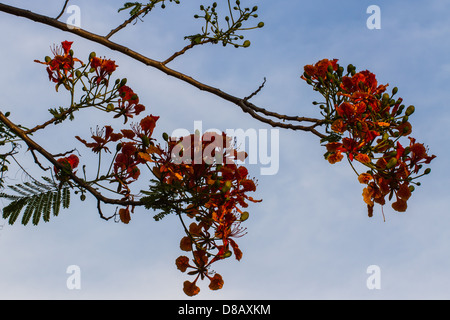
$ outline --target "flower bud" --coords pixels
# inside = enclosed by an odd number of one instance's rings
[[[96,58],[96,53],[95,52],[91,52],[89,56],[89,60],[92,60],[95,56]]]
[[[169,137],[167,133],[165,131],[162,135],[164,141],[168,141],[169,139]]]
[[[245,42],[244,40],[243,47],[245,48],[249,47],[251,44],[252,43],[248,40],[246,40]]]
[[[242,212],[240,216],[240,219],[238,219],[242,222],[248,219],[249,218],[249,214],[246,210],[245,212]]]
[[[397,158],[391,158],[387,164],[386,167],[388,169],[390,169],[396,166],[397,162]]]
[[[416,108],[412,105],[410,105],[405,112],[405,115],[408,116],[409,116],[414,113],[415,109]]]
[[[109,112],[113,111],[115,108],[113,104],[111,103],[109,103],[106,108],[106,111]]]
[[[144,135],[143,135],[141,139],[144,146],[147,147],[150,145],[150,140],[148,136]]]
[[[45,62],[49,63],[52,59],[48,56],[45,57]]]
[[[394,95],[398,92],[398,88],[396,87],[395,86],[392,90],[392,95]]]
[[[431,169],[429,168],[427,168],[424,172],[425,175],[429,175],[427,174],[431,173]]]

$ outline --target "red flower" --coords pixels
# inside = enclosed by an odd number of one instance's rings
[[[93,57],[91,60],[91,67],[95,69],[97,76],[93,79],[96,81],[97,85],[101,83],[102,80],[108,81],[105,78],[110,75],[115,71],[117,66],[113,60],[107,59],[102,59],[97,57]]]
[[[330,68],[334,71],[336,71],[338,66],[337,63],[338,59],[328,60],[329,59],[324,59],[317,62],[314,66],[312,65],[306,65],[304,68],[305,75],[315,80],[319,79],[320,76],[324,81],[327,77],[328,68]],[[302,76],[302,79],[305,79],[305,76]]]
[[[79,163],[79,158],[75,155],[73,154],[67,157],[57,159],[57,162],[62,166],[62,170],[54,165],[54,171],[56,175],[57,178],[62,181],[67,181],[68,179],[68,174],[72,172],[78,165]]]
[[[119,113],[113,117],[117,118],[123,115],[125,118],[125,124],[129,116],[132,119],[133,115],[137,115],[141,113],[141,112],[145,110],[145,106],[139,103],[139,98],[137,94],[133,92],[131,88],[125,85],[124,85],[119,88],[119,96],[120,98],[118,102],[119,108]]]
[[[75,62],[83,63],[78,59],[73,57],[71,51],[71,46],[73,42],[63,41],[59,47],[55,46],[53,47],[52,52],[54,54],[54,58],[46,57],[45,62],[42,62],[38,60],[33,60],[36,62],[47,65],[47,71],[49,76],[49,80],[53,82],[57,83],[56,89],[58,89],[59,85],[67,82],[67,80],[73,77],[72,72]]]
[[[89,148],[91,148],[94,153],[98,153],[103,150],[110,152],[106,145],[108,143],[117,141],[123,137],[121,133],[113,133],[113,130],[111,126],[105,126],[104,129],[100,130],[97,128],[96,134],[94,134],[90,137],[96,142],[88,143],[87,141],[82,139],[78,136],[74,137],[77,139]]]

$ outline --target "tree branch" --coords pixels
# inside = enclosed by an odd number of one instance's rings
[[[63,170],[64,168],[51,154],[38,144],[26,135],[25,132],[13,123],[0,111],[0,121],[4,123],[8,128],[24,141],[31,150],[35,150],[45,158],[57,168]],[[141,201],[113,199],[107,198],[100,193],[94,188],[85,181],[74,174],[70,172],[69,177],[73,181],[79,186],[85,189],[95,197],[99,201],[103,202],[103,203],[120,205],[124,206],[128,205],[135,206],[140,206],[144,205]]]
[[[130,57],[135,60],[161,71],[167,75],[176,78],[193,86],[200,90],[208,92],[217,96],[238,106],[243,110],[254,118],[271,126],[295,130],[309,131],[321,138],[327,137],[313,128],[324,124],[324,121],[319,119],[283,115],[258,107],[244,99],[234,96],[214,87],[202,83],[187,75],[166,66],[167,61],[161,62],[147,57],[122,45],[112,42],[106,37],[95,34],[80,28],[70,28],[65,24],[53,18],[15,7],[0,3],[0,11],[10,14],[26,18],[36,22],[42,23],[66,32],[70,32],[88,40],[95,42]],[[314,124],[311,126],[295,125],[276,121],[263,117],[274,117],[282,121],[309,122]],[[264,116],[257,114],[261,112]]]

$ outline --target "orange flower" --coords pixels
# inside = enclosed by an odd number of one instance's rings
[[[411,191],[409,188],[408,183],[403,183],[399,188],[399,189],[397,192],[397,196],[402,199],[406,201],[407,200],[411,197]]]
[[[180,242],[180,246],[181,250],[185,251],[189,251],[188,252],[192,250],[192,241],[190,237],[186,236],[182,238]]]
[[[342,153],[338,151],[338,152],[330,154],[327,158],[330,164],[334,164],[341,161],[343,158],[343,157]]]
[[[216,273],[211,280],[209,287],[212,290],[217,290],[222,288],[224,283],[224,282],[221,275]]]
[[[127,209],[129,208],[121,208],[119,211],[119,215],[120,219],[124,224],[128,224],[131,219],[129,210]]]
[[[94,79],[95,82],[96,80],[97,85],[101,83],[102,79],[103,80],[107,81],[106,77],[111,74],[115,71],[117,66],[113,60],[107,59],[102,59],[97,57],[93,57],[91,60],[91,67],[95,69],[97,75]]]
[[[398,198],[396,202],[392,203],[392,208],[397,211],[400,212],[405,212],[407,208],[407,204],[406,200]]]
[[[358,181],[363,184],[368,184],[370,180],[374,179],[373,178],[373,176],[371,174],[367,173],[363,173],[358,176]]]
[[[371,160],[369,156],[365,154],[358,153],[355,157],[356,160],[362,163],[366,164],[371,162]]]
[[[374,192],[374,190],[370,184],[369,186],[363,189],[363,199],[365,203],[371,206],[375,205],[372,199]]]
[[[189,258],[185,256],[181,256],[176,259],[176,263],[177,269],[178,269],[182,272],[185,272],[186,270],[189,266]]]
[[[306,65],[304,68],[305,74],[309,77],[313,79],[317,79],[320,77],[325,80],[327,77],[328,68],[331,66],[331,67],[335,72],[337,69],[337,63],[338,59],[329,60],[327,59],[323,59],[319,61],[313,66],[314,65]],[[301,79],[306,79],[303,75]]]
[[[192,282],[186,280],[184,283],[183,290],[185,294],[189,296],[193,296],[197,295],[200,291],[200,289],[196,284],[195,285],[196,281]]]
[[[340,133],[344,133],[346,131],[346,127],[342,119],[336,119],[331,126],[331,129],[335,132]]]
[[[35,62],[47,65],[47,71],[50,81],[57,83],[56,89],[57,91],[60,84],[66,84],[67,79],[73,76],[72,73],[69,74],[72,70],[76,61],[82,63],[79,59],[73,57],[71,51],[71,46],[73,42],[63,41],[60,46],[53,46],[52,53],[54,54],[54,58],[46,57],[45,62],[42,62],[38,60],[34,60]]]

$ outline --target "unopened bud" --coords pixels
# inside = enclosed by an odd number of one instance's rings
[[[240,218],[240,220],[241,222],[247,220],[249,218],[249,214],[246,210],[245,212],[242,212]]]
[[[410,105],[405,112],[405,115],[408,116],[409,116],[414,113],[415,109],[416,108],[412,105]]]
[[[141,139],[143,143],[144,146],[147,147],[149,146],[150,142],[149,138],[147,137],[149,136],[143,135]]]
[[[398,88],[396,87],[395,86],[392,90],[392,95],[394,95],[398,92]]]
[[[387,164],[386,167],[388,169],[390,169],[396,166],[397,162],[397,158],[391,158]]]

